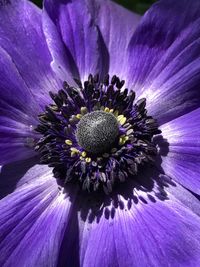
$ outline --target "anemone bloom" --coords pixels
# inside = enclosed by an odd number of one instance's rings
[[[0,5],[0,122],[1,168],[0,187],[0,266],[31,267],[77,267],[95,267],[192,266],[200,266],[200,227],[198,194],[200,193],[199,163],[200,147],[199,131],[200,123],[200,2],[193,0],[169,0],[157,2],[142,18],[109,1],[88,0],[46,0],[42,11],[28,1],[12,0]]]

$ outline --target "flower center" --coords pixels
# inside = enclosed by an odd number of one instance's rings
[[[116,118],[113,114],[102,111],[95,111],[85,115],[82,117],[77,125],[76,137],[79,145],[87,152],[89,152],[93,154],[97,154],[102,153],[108,151],[116,140],[119,134],[119,127],[118,122]]]
[[[157,150],[153,142],[153,136],[160,133],[156,120],[147,114],[146,105],[146,99],[141,99],[134,103],[135,97],[135,93],[124,87],[125,82],[120,80],[117,76],[113,76],[111,80],[108,74],[101,82],[98,75],[95,76],[89,75],[88,80],[84,82],[83,87],[79,81],[79,88],[70,87],[65,81],[62,89],[55,94],[50,91],[50,95],[54,103],[47,106],[45,112],[39,115],[39,124],[36,131],[40,133],[41,137],[34,149],[40,153],[40,164],[47,164],[53,168],[54,177],[63,180],[65,185],[72,180],[80,184],[83,190],[94,191],[103,189],[106,194],[110,193],[115,183],[122,182],[128,179],[133,179],[137,173],[139,165],[152,164],[157,153]]]

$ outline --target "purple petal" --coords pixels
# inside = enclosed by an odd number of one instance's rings
[[[63,193],[59,192],[56,180],[52,178],[51,170],[50,172],[42,175],[39,173],[37,179],[21,187],[0,201],[0,207],[1,211],[0,220],[0,266],[28,266],[32,267],[39,266],[57,266],[59,252],[66,225],[69,218],[69,214],[71,203],[68,198]]]
[[[52,59],[47,46],[42,29],[41,16],[41,10],[29,1],[21,0],[23,1],[8,1],[7,5],[0,6],[0,45],[10,56],[18,71],[28,88],[30,88],[37,99],[38,103],[44,106],[44,104],[48,103],[48,93],[51,89],[53,91],[60,89],[61,83],[55,77],[50,66]]]
[[[53,21],[50,17],[50,16],[46,10],[45,11],[44,9],[42,18],[43,22],[43,30],[46,37],[46,41],[50,52],[52,56],[52,60],[51,65],[52,68],[59,78],[63,81],[67,81],[71,86],[76,84],[73,79],[74,78],[79,78],[79,74],[75,63],[73,58],[67,48],[66,48],[61,35]]]
[[[138,198],[138,202],[132,202],[131,208],[126,199],[121,196],[119,198],[124,205],[115,209],[115,215],[106,219],[103,215],[98,223],[93,222],[92,225],[86,224],[84,228],[85,240],[83,239],[81,248],[83,252],[81,266],[85,267],[96,266],[111,266],[116,267],[121,266],[128,267],[133,266],[137,267],[150,266],[158,267],[161,262],[163,267],[174,266],[199,266],[200,262],[199,254],[200,244],[200,217],[188,208],[191,203],[198,204],[196,206],[199,213],[199,201],[185,189],[177,185],[173,190],[167,189],[168,199],[162,201],[152,194],[153,201],[152,202],[146,192],[135,190],[135,194]],[[88,235],[88,228],[90,231]],[[111,210],[111,207],[107,208]]]
[[[0,111],[1,115],[0,120],[0,140],[1,152],[0,165],[17,160],[34,156],[35,153],[32,147],[34,140],[38,136],[33,131],[33,126],[37,125],[37,115],[40,110],[37,103],[31,93],[29,89],[22,78],[11,58],[6,51],[0,48]]]
[[[72,68],[74,73],[73,78],[80,78],[82,81],[86,79],[90,73],[95,74],[101,72],[101,66],[98,42],[99,44],[98,36],[98,32],[87,6],[85,2],[81,0],[73,1],[60,1],[46,0],[44,3],[45,10],[43,20],[45,28],[44,29],[48,43],[54,62],[54,67],[57,68],[59,61],[60,67],[60,73],[64,73],[64,68],[68,69]],[[57,38],[57,41],[52,41],[53,38]],[[74,68],[75,64],[77,68]]]
[[[125,79],[128,65],[126,52],[127,52],[128,45],[133,34],[140,20],[140,16],[135,14],[120,6],[110,1],[104,0],[106,1],[96,0],[91,0],[90,3],[91,12],[95,20],[95,22],[98,26],[100,30],[102,37],[108,51],[109,68],[108,72],[112,75],[118,75],[121,79]]]
[[[43,175],[49,171],[49,167],[46,165],[36,165],[37,163],[37,158],[33,158],[25,160],[16,162],[6,165],[1,168],[0,177],[0,198],[2,198],[11,193],[16,189],[22,186],[27,183],[29,183],[35,179],[39,178],[38,177]]]
[[[200,5],[198,1],[176,1],[170,0],[168,1],[159,1],[147,12],[132,39],[129,46],[129,61],[130,63],[129,82],[138,93],[139,97],[146,97],[149,113],[158,119],[160,124],[164,123],[195,109],[199,106],[200,95],[198,88],[200,80],[200,66],[199,53],[200,49],[199,38],[200,33],[199,20]]]
[[[165,157],[162,157],[162,167],[165,173],[184,186],[196,193],[200,195],[200,137],[199,133],[200,125],[200,108],[172,121],[166,124],[161,127],[162,134],[169,144],[169,151]]]

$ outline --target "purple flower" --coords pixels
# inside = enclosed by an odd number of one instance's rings
[[[11,0],[0,6],[0,141],[1,150],[0,163],[1,167],[0,186],[0,266],[33,267],[93,267],[102,267],[185,266],[200,267],[200,212],[198,196],[200,192],[200,140],[199,135],[200,119],[200,3],[196,0],[165,0],[157,2],[142,18],[107,0],[46,0],[42,11],[26,0]]]

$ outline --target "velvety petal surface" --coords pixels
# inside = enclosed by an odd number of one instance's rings
[[[49,167],[45,165],[38,165],[38,158],[33,157],[28,159],[10,163],[10,164],[5,165],[1,168],[0,175],[0,199],[6,196],[11,193],[16,189],[22,186],[27,183],[29,183],[33,180],[38,178],[38,176],[42,176],[43,175],[49,171]]]
[[[32,3],[24,0],[18,1],[11,0],[0,6],[0,97],[0,136],[1,152],[0,165],[34,156],[33,146],[37,137],[34,133],[33,129],[38,124],[37,117],[46,104],[52,102],[48,94],[49,91],[57,91],[61,86],[61,81],[56,78],[50,66],[52,59],[51,54],[49,53],[42,27],[41,16],[42,11]]]
[[[48,43],[48,45],[54,60],[54,67],[58,69],[59,66],[61,76],[65,69],[72,69],[74,78],[80,78],[82,82],[87,78],[90,73],[95,74],[101,71],[102,66],[100,56],[99,38],[98,31],[95,25],[86,2],[81,0],[69,1],[64,1],[44,0],[44,10],[45,8],[43,19],[44,30]],[[58,66],[57,61],[62,63]],[[52,40],[56,36],[57,40]],[[62,56],[63,60],[59,60]],[[58,38],[60,35],[60,41]]]
[[[13,63],[18,70],[19,74],[25,82],[26,86],[32,90],[32,92],[37,99],[38,103],[44,106],[45,103],[48,103],[48,93],[50,90],[54,91],[60,89],[61,84],[59,80],[57,80],[50,66],[52,59],[47,47],[45,38],[42,29],[41,15],[42,11],[31,2],[24,0],[14,1],[16,0],[9,0],[0,6],[0,45],[9,55],[12,59]]]
[[[179,0],[175,1],[171,0],[167,1],[163,0],[156,3],[144,16],[129,45],[129,75],[128,80],[131,88],[135,90],[139,97],[146,97],[148,110],[150,114],[157,118],[160,124],[164,123],[195,109],[199,107],[200,93],[198,89],[200,80],[200,44],[199,40],[200,32],[200,5],[199,1],[193,0],[189,1],[185,0]]]
[[[105,59],[109,65],[108,73],[112,76],[113,75],[118,75],[122,79],[126,79],[126,73],[128,69],[127,54],[128,45],[139,22],[141,17],[111,1],[107,1],[95,0],[96,1],[89,0],[91,11],[93,15],[94,20],[100,31],[100,35],[103,40],[102,40],[106,47],[108,52]],[[102,54],[102,55],[106,52],[103,52]]]
[[[32,93],[25,83],[21,76],[12,59],[9,55],[4,49],[0,47],[0,142],[1,150],[0,165],[6,164],[6,163],[34,156],[35,153],[32,146],[33,146],[34,140],[38,136],[33,132],[33,128],[37,123],[37,115],[40,110],[38,104],[32,94]]]
[[[162,199],[156,195],[156,188],[151,192],[146,192],[139,190],[134,190],[135,198],[131,201],[120,196],[118,198],[119,205],[114,208],[111,206],[104,209],[104,212],[99,220],[91,223],[86,223],[83,232],[83,241],[81,247],[82,254],[81,255],[81,266],[88,267],[93,266],[97,267],[104,266],[116,267],[121,266],[128,267],[132,266],[139,267],[145,267],[149,266],[156,267],[161,265],[164,267],[177,266],[199,266],[200,262],[199,254],[200,244],[200,219],[198,215],[200,211],[198,200],[185,189],[178,185],[173,188],[164,189],[166,196]],[[192,206],[193,211],[189,208]]]
[[[1,215],[0,213],[0,266],[29,266],[33,267],[38,266],[45,266],[50,267],[57,266],[59,252],[64,232],[68,221],[71,204],[67,195],[61,192],[58,188],[56,181],[52,176],[51,169],[47,172],[38,172],[36,177],[32,180],[28,179],[27,183],[15,190],[15,192],[2,199],[0,202]]]
[[[199,108],[183,116],[163,125],[161,128],[163,137],[166,138],[167,142],[169,143],[168,152],[165,156],[162,157],[162,167],[165,173],[181,184],[197,194],[200,194],[200,136],[199,132],[200,126],[200,108]]]

